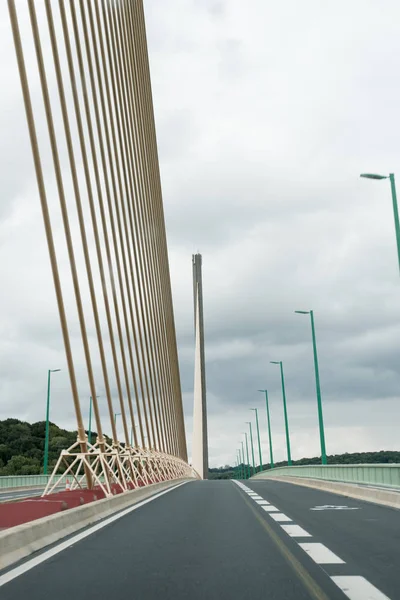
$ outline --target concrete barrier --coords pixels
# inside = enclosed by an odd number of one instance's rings
[[[344,496],[362,500],[373,503],[388,506],[395,508],[400,509],[400,492],[377,488],[370,487],[342,482],[327,481],[289,476],[274,476],[262,477],[262,473],[257,479],[283,481],[294,485],[298,485],[317,489],[327,491]]]
[[[0,569],[3,569],[57,541],[99,521],[117,512],[144,500],[159,492],[175,486],[180,483],[194,480],[183,478],[154,484],[85,505],[60,513],[17,526],[0,532]]]

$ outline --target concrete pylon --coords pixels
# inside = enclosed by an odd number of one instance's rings
[[[192,255],[193,269],[194,314],[195,338],[195,358],[194,381],[194,402],[193,425],[192,465],[202,479],[208,479],[208,448],[207,425],[206,387],[205,366],[204,335],[203,308],[202,283],[202,258],[200,254]]]

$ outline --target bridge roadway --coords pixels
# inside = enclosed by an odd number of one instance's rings
[[[41,487],[27,488],[21,488],[23,489],[16,488],[11,490],[0,492],[0,503],[24,498],[29,497],[39,496],[44,492],[44,488],[42,485]]]
[[[53,546],[0,574],[0,600],[41,600],[52,597],[62,600],[74,600],[128,598],[135,600],[231,600],[240,599],[309,600],[379,600],[400,598],[400,514],[397,510],[283,482],[249,480],[240,484],[230,481],[199,481],[187,483],[153,497]]]

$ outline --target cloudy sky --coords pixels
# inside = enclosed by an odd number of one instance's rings
[[[400,7],[396,1],[359,0],[330,2],[286,0],[145,0],[149,49],[186,420],[189,448],[191,443],[193,386],[193,333],[191,255],[199,250],[203,256],[210,466],[233,463],[253,407],[259,407],[264,463],[267,459],[265,404],[258,388],[269,389],[275,460],[286,458],[279,368],[268,361],[282,359],[284,366],[293,459],[319,454],[319,440],[309,317],[293,314],[295,309],[314,309],[315,315],[328,453],[398,449],[400,410],[400,285],[389,181],[360,180],[360,172],[400,173]],[[0,9],[0,36],[2,91],[0,102],[0,141],[2,192],[0,211],[0,419],[12,416],[33,421],[44,417],[47,368],[63,368],[53,379],[51,419],[61,425],[74,426],[67,376],[7,12],[4,2]]]

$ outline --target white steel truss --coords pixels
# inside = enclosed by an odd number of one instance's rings
[[[59,476],[61,472],[66,477],[71,477],[70,490],[79,489],[88,489],[87,481],[91,488],[100,488],[107,498],[117,493],[118,488],[124,491],[162,481],[172,480],[185,477],[190,478],[199,478],[198,474],[193,468],[180,458],[151,449],[133,448],[127,448],[120,444],[113,446],[107,444],[102,451],[97,440],[95,444],[87,444],[88,452],[81,452],[81,445],[78,441],[69,448],[62,451],[44,491],[43,497],[53,493],[59,485]]]

